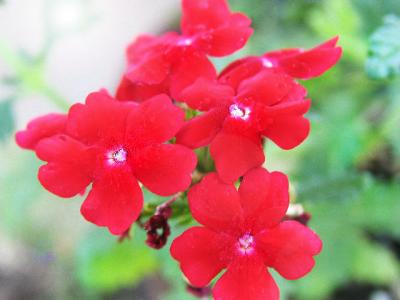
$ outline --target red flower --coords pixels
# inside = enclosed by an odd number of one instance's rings
[[[294,221],[281,221],[284,216],[289,204],[288,188],[288,180],[284,174],[277,172],[270,173],[264,169],[256,168],[246,174],[238,190],[232,184],[226,184],[219,180],[215,173],[211,173],[189,191],[188,197],[190,209],[194,218],[203,226],[194,227],[190,228],[174,240],[171,246],[171,253],[174,258],[179,261],[181,269],[192,285],[199,287],[205,286],[224,269],[228,269],[217,282],[213,290],[213,299],[224,300],[242,300],[246,299],[257,300],[279,300],[279,290],[266,267],[273,268],[283,277],[290,280],[297,279],[310,272],[315,263],[313,257],[321,251],[322,243],[316,234],[298,222]]]
[[[39,180],[46,189],[61,197],[71,197],[77,195],[92,182],[92,187],[80,210],[87,220],[101,226],[106,226],[114,234],[122,234],[138,217],[142,209],[143,197],[138,181],[154,193],[166,196],[185,190],[191,184],[191,174],[196,164],[196,155],[184,146],[163,143],[172,138],[181,127],[184,119],[184,111],[173,105],[168,96],[159,95],[142,104],[118,102],[102,91],[88,95],[85,104],[75,104],[70,109],[65,133],[41,140],[36,147],[36,152],[39,158],[48,163],[39,169]]]
[[[64,114],[51,113],[34,119],[28,123],[27,128],[28,129],[17,132],[15,137],[18,145],[22,148],[27,149],[34,150],[38,142],[43,139],[64,132],[67,120],[67,116]]]
[[[140,37],[127,49],[128,69],[120,84],[116,94],[117,99],[142,101],[148,97],[160,93],[169,93],[174,99],[182,89],[192,83],[199,77],[211,78],[214,76],[213,67],[206,55],[223,56],[228,55],[243,47],[252,33],[250,26],[251,20],[241,13],[231,13],[225,0],[182,0],[182,6],[183,12],[181,25],[182,35],[170,32],[159,37],[145,36]]]
[[[309,135],[309,121],[302,116],[308,111],[311,101],[304,99],[306,91],[289,76],[275,69],[268,69],[260,72],[256,75],[243,81],[239,86],[236,93],[232,87],[207,80],[200,79],[183,91],[179,98],[195,109],[207,111],[201,115],[188,121],[177,136],[177,142],[192,148],[197,148],[210,144],[211,155],[215,162],[218,174],[225,182],[233,182],[252,168],[260,166],[265,160],[262,143],[262,135],[268,138],[284,149],[290,149],[298,145]]]
[[[277,69],[295,78],[302,79],[308,79],[319,76],[335,65],[340,58],[343,50],[337,46],[338,37],[335,37],[309,50],[305,50],[297,48],[291,49],[284,49],[266,53],[260,57],[252,56],[235,61],[224,69],[220,75],[220,81],[229,84],[235,88],[237,88],[243,80],[256,74],[263,69]]]

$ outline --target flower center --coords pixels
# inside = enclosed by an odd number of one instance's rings
[[[238,246],[239,250],[242,254],[251,254],[254,250],[254,238],[251,234],[247,233],[245,234],[239,238],[238,242]]]
[[[242,107],[237,104],[232,104],[229,108],[229,112],[231,117],[237,119],[239,118],[243,120],[247,120],[249,117],[251,112],[249,107]]]
[[[109,152],[107,156],[107,160],[110,165],[115,164],[119,164],[123,163],[127,161],[128,152],[123,148],[117,149],[119,150]]]
[[[266,68],[272,68],[274,66],[271,60],[268,59],[264,57],[260,60],[262,61],[262,65]]]
[[[120,162],[125,162],[127,158],[127,151],[124,149],[122,148],[116,151],[112,154],[114,161],[117,162],[122,163]]]
[[[190,38],[182,38],[178,40],[177,44],[180,46],[190,46],[193,42],[194,41]]]

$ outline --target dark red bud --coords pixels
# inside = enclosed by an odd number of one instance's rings
[[[170,235],[170,227],[168,223],[168,219],[171,214],[171,208],[169,207],[161,210],[150,218],[142,227],[147,231],[147,235],[146,244],[150,247],[155,249],[159,249],[163,247],[166,243],[169,235]]]
[[[186,289],[189,293],[196,297],[200,298],[204,298],[210,296],[211,296],[211,292],[212,290],[210,286],[200,287],[195,287],[189,284],[187,284]]]

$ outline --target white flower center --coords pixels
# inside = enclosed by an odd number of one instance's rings
[[[271,60],[268,59],[264,57],[262,58],[261,59],[262,63],[264,67],[268,68],[272,68],[274,65]]]
[[[229,108],[229,112],[231,117],[236,119],[239,118],[243,120],[247,120],[249,117],[251,112],[250,108],[246,107],[241,107],[237,104],[232,104]]]
[[[194,41],[190,38],[181,38],[183,39],[179,39],[177,43],[180,46],[190,46],[193,42]]]
[[[254,238],[251,234],[247,233],[240,237],[238,241],[238,245],[239,251],[243,254],[249,254],[253,252],[254,250]]]
[[[127,151],[124,149],[122,148],[116,151],[112,154],[114,161],[117,162],[121,163],[126,161],[127,159]]]
[[[110,151],[107,155],[107,161],[109,165],[121,164],[127,161],[128,152],[123,148],[120,148],[120,149],[112,151]]]

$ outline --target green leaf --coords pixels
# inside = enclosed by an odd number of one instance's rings
[[[385,79],[394,77],[400,75],[400,18],[394,15],[385,16],[384,24],[373,33],[370,39],[369,53],[366,68],[367,73],[371,78],[378,79]]]
[[[355,255],[352,269],[354,277],[361,281],[376,284],[389,284],[398,278],[399,274],[399,266],[394,254],[387,249],[377,244],[371,243],[365,240],[357,243],[357,255]]]
[[[386,184],[375,182],[370,185],[361,195],[361,201],[357,202],[355,207],[353,219],[363,227],[375,233],[390,233],[400,238],[400,220],[399,216],[400,206],[400,186],[396,183]]]
[[[12,103],[13,103],[12,99],[7,99],[9,100],[1,101],[0,104],[0,142],[4,142],[7,138],[9,138],[14,130],[15,126],[15,121],[14,119]]]
[[[76,264],[78,277],[82,285],[88,289],[103,292],[111,292],[121,288],[134,285],[138,283],[145,277],[152,274],[157,268],[157,260],[151,251],[137,235],[136,231],[132,231],[133,238],[120,243],[117,242],[117,238],[101,230],[94,231],[82,241],[78,249]]]
[[[340,45],[345,49],[343,57],[350,58],[355,62],[362,62],[365,58],[366,49],[364,41],[360,37],[360,30],[362,23],[358,12],[354,7],[351,0],[336,0],[334,1],[320,1],[321,4],[319,8],[312,10],[309,17],[309,23],[314,30],[322,36],[327,38],[338,35],[340,36]]]

